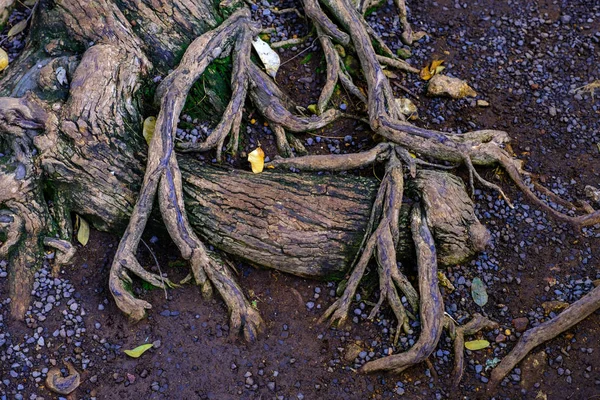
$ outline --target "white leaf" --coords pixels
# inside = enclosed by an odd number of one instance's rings
[[[280,59],[278,55],[268,44],[258,37],[252,43],[254,48],[259,56],[265,67],[266,71],[271,77],[275,78],[275,77],[280,65]]]
[[[58,67],[56,70],[56,78],[58,82],[62,85],[67,85],[68,83],[67,77],[66,75],[66,71],[64,67]]]

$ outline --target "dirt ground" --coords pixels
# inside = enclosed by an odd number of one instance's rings
[[[0,278],[0,398],[57,398],[43,386],[43,369],[70,359],[82,373],[82,383],[69,399],[345,399],[402,398],[592,399],[600,393],[600,315],[598,311],[574,328],[535,349],[493,394],[485,392],[490,364],[507,353],[518,339],[515,318],[526,317],[529,328],[554,315],[544,311],[542,304],[548,301],[573,302],[585,294],[600,277],[600,231],[597,226],[578,232],[556,222],[523,199],[498,170],[486,170],[484,176],[502,185],[516,204],[512,210],[493,192],[476,192],[480,218],[494,236],[492,248],[471,262],[444,271],[457,290],[445,293],[446,311],[462,324],[476,311],[500,323],[501,329],[477,335],[493,343],[488,349],[467,353],[464,377],[457,391],[451,391],[452,346],[444,333],[438,350],[430,357],[431,365],[417,365],[399,376],[385,375],[362,376],[354,371],[367,358],[377,358],[391,346],[390,329],[396,322],[385,312],[373,322],[363,319],[360,311],[378,298],[375,289],[364,289],[356,303],[357,321],[344,331],[316,323],[320,315],[334,301],[336,284],[307,280],[237,263],[241,285],[258,308],[266,324],[265,332],[255,343],[247,344],[239,335],[229,334],[226,308],[220,300],[204,301],[196,287],[185,285],[167,292],[135,283],[134,291],[155,306],[146,319],[133,326],[117,309],[108,292],[108,272],[119,238],[93,231],[87,247],[80,247],[72,265],[61,270],[55,287],[67,281],[74,287],[72,304],[65,299],[44,314],[44,318],[26,323],[9,320],[7,278]],[[425,30],[430,36],[413,47],[410,62],[420,68],[435,58],[445,60],[446,73],[466,79],[489,106],[477,105],[474,100],[429,99],[423,95],[423,81],[400,74],[394,80],[418,96],[419,125],[440,130],[502,129],[510,132],[514,154],[525,161],[525,168],[556,192],[568,199],[585,199],[585,185],[600,185],[600,102],[587,94],[579,95],[572,90],[600,78],[600,2],[593,0],[542,0],[453,2],[452,0],[409,2],[415,30]],[[303,64],[304,55],[284,65],[280,82],[304,107],[314,101],[321,76],[313,77],[321,62],[318,56]],[[355,149],[370,135],[356,130],[356,122],[301,137],[310,153],[327,153],[329,144],[345,149],[343,137],[352,134]],[[175,282],[186,276],[188,270],[167,238],[148,232],[146,238],[164,272]],[[395,51],[399,46],[393,27],[394,6],[385,5],[369,18]],[[470,284],[475,276],[485,280],[490,299],[482,309],[471,299]],[[128,358],[122,351],[146,343],[156,344],[138,359]],[[152,257],[142,245],[140,255],[143,265],[154,265]],[[27,342],[35,333],[48,338],[43,345]],[[283,60],[296,56],[290,48],[281,54]],[[314,81],[296,85],[298,78],[312,76]],[[77,303],[76,311],[67,322],[70,305]],[[406,348],[418,333],[393,351]],[[347,99],[342,92],[336,101],[338,107]],[[347,100],[350,109],[361,107]],[[69,326],[78,328],[69,336]],[[272,3],[282,7],[293,3]]]

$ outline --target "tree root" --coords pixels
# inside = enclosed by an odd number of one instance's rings
[[[452,382],[453,390],[457,390],[464,372],[464,350],[465,336],[473,335],[483,329],[489,330],[498,328],[497,323],[488,319],[480,314],[476,313],[468,323],[459,327],[455,327],[454,320],[448,319],[450,333],[450,335],[454,340],[454,355],[455,359],[454,368],[452,374]]]
[[[375,255],[378,264],[380,297],[377,303],[368,317],[373,319],[386,299],[395,314],[399,324],[395,338],[396,343],[402,327],[405,331],[409,330],[407,313],[400,299],[398,289],[404,293],[413,310],[417,309],[418,296],[415,290],[404,275],[399,269],[396,260],[396,247],[399,237],[399,231],[398,222],[404,187],[402,165],[392,152],[386,168],[386,172],[379,189],[372,211],[371,216],[363,242],[364,248],[352,270],[342,297],[335,302],[325,311],[320,320],[325,322],[329,317],[331,322],[338,322],[338,325],[343,325],[348,317],[349,308],[359,283],[372,256]],[[375,223],[379,223],[377,227],[372,233]]]
[[[503,358],[499,365],[495,367],[492,372],[490,382],[488,386],[488,391],[492,392],[507,374],[532,350],[537,346],[553,338],[572,327],[587,317],[600,308],[600,286],[595,288],[579,300],[572,304],[557,316],[525,332],[521,337],[519,341],[509,354]]]
[[[434,242],[425,217],[423,216],[419,205],[414,205],[411,217],[411,226],[416,249],[419,280],[421,335],[412,348],[406,352],[390,356],[366,363],[359,371],[363,373],[370,373],[388,371],[395,373],[399,373],[411,366],[426,360],[436,347],[442,332],[444,317],[443,300],[438,286],[437,269],[437,261]]]
[[[169,281],[146,272],[139,264],[134,256],[150,214],[154,197],[158,189],[161,214],[169,233],[185,259],[190,261],[192,274],[206,296],[211,293],[211,283],[215,286],[229,307],[231,323],[234,329],[243,329],[245,337],[250,340],[255,337],[262,323],[258,313],[253,310],[230,273],[218,262],[209,257],[206,248],[190,227],[184,207],[181,175],[174,151],[173,134],[188,92],[195,81],[204,71],[210,62],[224,51],[235,41],[237,50],[246,51],[236,58],[236,73],[233,78],[234,96],[228,107],[229,113],[234,113],[233,121],[223,120],[213,142],[222,145],[223,136],[231,129],[239,129],[239,120],[246,89],[246,81],[243,77],[247,68],[250,38],[258,28],[251,22],[248,10],[242,9],[233,13],[231,17],[217,28],[202,35],[189,46],[178,68],[165,79],[157,91],[161,99],[161,109],[157,119],[155,133],[150,144],[147,167],[143,185],[129,223],[117,250],[110,273],[109,285],[118,307],[134,320],[138,320],[145,315],[145,310],[152,307],[149,303],[135,298],[124,285],[131,281],[127,274],[127,270],[157,286],[172,285]]]

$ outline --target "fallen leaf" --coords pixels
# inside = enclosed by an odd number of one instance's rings
[[[156,117],[152,116],[150,116],[145,119],[143,123],[143,136],[149,145],[151,141],[154,133],[156,122]]]
[[[485,285],[480,278],[477,277],[473,279],[471,287],[471,292],[474,302],[481,307],[485,306],[488,301],[488,296]]]
[[[489,347],[490,343],[486,340],[475,340],[473,341],[469,341],[464,344],[466,349],[473,351],[480,350]]]
[[[252,42],[254,48],[262,62],[265,67],[266,71],[271,77],[275,78],[280,65],[280,59],[278,54],[264,41],[258,37]]]
[[[2,71],[8,66],[9,62],[8,54],[1,48],[0,49],[0,71]]]
[[[16,24],[11,28],[7,34],[7,37],[11,37],[16,35],[20,33],[26,28],[28,20],[23,20]]]
[[[58,67],[56,70],[56,78],[58,82],[62,85],[66,85],[68,83],[66,71],[64,67]]]
[[[265,155],[263,151],[260,147],[258,147],[250,153],[248,155],[248,160],[251,164],[252,172],[256,174],[262,172],[264,168],[264,163]]]
[[[312,104],[307,107],[308,111],[309,111],[314,114],[317,115],[318,113],[317,105],[316,104]]]
[[[149,349],[153,347],[153,343],[149,343],[147,344],[141,345],[131,350],[124,350],[124,353],[133,358],[137,358],[139,357],[145,352]]]
[[[438,271],[437,274],[439,282],[441,286],[445,287],[451,292],[455,290],[454,286],[442,271]]]
[[[392,79],[398,79],[398,76],[393,72],[389,70],[383,70],[384,75],[389,78]]]
[[[428,81],[429,80],[435,75],[441,72],[445,69],[445,66],[440,65],[445,62],[443,61],[445,60],[433,60],[430,65],[429,65],[425,67],[420,71],[420,75],[421,79]]]
[[[428,66],[427,66],[423,68],[422,68],[419,74],[421,79],[427,81],[431,79],[433,75],[432,75]]]
[[[84,246],[88,243],[89,237],[90,232],[88,223],[83,218],[79,217],[78,216],[79,226],[77,237],[78,241]]]

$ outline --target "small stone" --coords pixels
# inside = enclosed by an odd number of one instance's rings
[[[275,391],[276,386],[275,382],[269,382],[268,381],[267,386],[270,391]]]
[[[489,107],[490,105],[490,103],[484,100],[477,100],[476,104],[477,104],[478,107]]]
[[[527,317],[520,317],[512,320],[513,325],[517,331],[518,332],[524,332],[527,328],[529,321]]]
[[[506,341],[507,340],[507,336],[503,335],[505,334],[499,333],[501,334],[498,334],[495,340],[496,343],[502,343]]]

